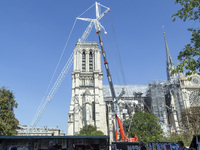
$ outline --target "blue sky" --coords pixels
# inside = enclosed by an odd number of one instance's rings
[[[76,17],[78,16],[96,2],[92,0],[24,0],[7,0],[5,1],[0,1],[0,67],[0,87],[5,86],[14,92],[18,106],[15,113],[21,125],[30,125],[32,119],[46,91],[72,27]],[[179,51],[183,49],[185,43],[189,43],[190,33],[187,28],[197,26],[196,22],[183,22],[179,20],[172,22],[171,15],[181,7],[174,4],[174,0],[156,0],[152,1],[148,0],[102,0],[99,2],[110,8],[111,12],[103,17],[100,23],[105,27],[108,34],[102,36],[109,63],[114,84],[124,84],[120,70],[120,65],[116,48],[118,47],[123,67],[125,79],[127,84],[147,84],[151,81],[157,80],[166,81],[166,57],[162,26],[164,25],[169,48],[173,59],[176,65],[178,63],[177,58]],[[67,132],[67,125],[68,113],[71,96],[71,70],[67,75],[59,89],[45,111],[38,125],[39,126],[59,127],[62,131]],[[77,21],[73,32],[53,81],[54,83],[73,50],[76,43],[86,28],[88,23],[81,21]],[[82,17],[94,17],[95,11],[94,7]],[[89,37],[89,41],[98,41],[94,29]],[[104,75],[103,84],[107,84],[107,79]],[[102,69],[105,76],[105,70],[102,64]],[[115,41],[116,36],[117,41],[117,47]]]

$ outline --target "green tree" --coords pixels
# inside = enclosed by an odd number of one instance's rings
[[[196,106],[192,107],[185,109],[181,112],[181,122],[183,127],[185,131],[195,134],[200,134],[200,106]]]
[[[8,90],[4,87],[3,86],[0,90],[0,135],[16,135],[17,133],[16,129],[17,127],[18,121],[15,117],[14,110],[14,108],[17,108],[17,104],[18,105],[14,99],[15,98],[13,92],[9,90]]]
[[[193,136],[191,132],[187,132],[183,131],[181,132],[177,133],[179,134],[172,132],[173,133],[168,133],[170,134],[166,137],[163,137],[161,141],[162,142],[174,142],[183,141],[185,146],[189,147],[192,140]]]
[[[189,75],[193,73],[200,73],[200,30],[198,29],[192,28],[187,29],[190,31],[192,36],[189,44],[186,44],[183,50],[179,52],[178,59],[180,60],[180,64],[177,67],[177,68],[172,71],[172,73],[179,72],[183,72],[184,69],[186,71],[186,75]],[[187,20],[191,20],[200,22],[200,0],[175,0],[175,4],[179,4],[183,7],[182,8],[172,15],[174,22],[177,18],[177,17],[184,21],[184,22]]]
[[[77,135],[86,136],[103,136],[104,135],[102,131],[97,130],[97,127],[92,125],[87,125],[82,128],[81,129],[79,134]]]
[[[146,112],[137,112],[139,113],[135,113],[131,120],[132,120],[131,125],[130,132],[129,130],[129,135],[130,137],[134,137],[135,132],[136,133],[138,137],[139,140],[145,142],[143,143],[151,142],[155,142],[161,141],[161,140],[163,136],[163,131],[161,127],[161,123],[159,119],[152,113]],[[129,124],[131,122],[129,121],[125,124]]]

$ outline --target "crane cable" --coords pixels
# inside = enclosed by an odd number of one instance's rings
[[[111,63],[110,63],[112,66],[115,74],[120,85],[121,85],[121,82],[118,74],[117,71],[115,64],[116,64],[115,61],[115,59],[112,59],[115,57],[109,57],[111,58],[109,58]],[[108,36],[108,44],[113,48],[111,49],[115,49],[113,45],[110,43],[112,43],[110,38]],[[112,56],[112,53],[110,49],[107,49],[107,50],[110,55],[111,56]],[[107,36],[106,37],[107,39]],[[114,52],[114,54],[115,54],[115,53]]]
[[[112,17],[111,13],[109,13],[110,15],[110,19],[113,32],[114,36],[115,45],[117,50],[118,57],[120,65],[120,69],[122,74],[123,83],[126,85],[125,75],[124,74],[124,70],[122,65],[121,56],[120,58],[119,48],[117,42],[118,44],[115,31],[112,19]]]
[[[33,120],[36,120],[36,117],[38,113],[42,107],[42,106],[45,102],[45,98],[47,95],[47,91],[48,93],[51,84],[53,80],[58,68],[60,64],[60,62],[62,58],[68,44],[70,38],[75,26],[77,19],[75,19],[74,23],[71,30],[66,42],[61,54],[61,55],[58,62],[53,74],[48,86],[48,88],[47,88],[42,100],[39,106],[38,107],[33,119],[31,124],[33,124]]]
[[[78,18],[84,14],[95,5],[95,3],[91,6],[80,15],[76,18]]]
[[[110,19],[113,32],[114,36],[114,39],[117,51],[119,61],[120,65],[120,68],[121,72],[124,85],[127,85],[124,73],[124,71],[120,55],[119,50],[118,44],[116,43],[118,43],[117,40],[115,30],[113,23],[112,19],[113,21],[111,13],[109,13],[110,15]],[[128,134],[129,133],[131,125],[133,119],[133,115],[132,115],[128,130]],[[131,92],[129,88],[125,87],[127,92],[127,93],[131,94]],[[130,107],[128,104],[126,105],[129,107]],[[122,99],[125,99],[125,95],[124,98]]]
[[[124,71],[121,59],[120,55],[119,48],[116,35],[115,29],[113,23],[113,21],[111,13],[109,13],[110,15],[110,20],[113,33],[115,44],[115,46],[117,50],[118,58],[120,65],[119,64],[120,68],[120,71],[122,75],[123,84],[126,85],[127,85],[126,79],[125,78]],[[128,92],[125,92],[131,94],[130,89],[126,87],[123,87],[127,90],[124,90]]]
[[[122,75],[123,84],[126,85],[127,85],[126,79],[125,78],[124,71],[121,59],[120,55],[119,50],[117,39],[115,29],[113,23],[113,21],[111,13],[109,13],[110,15],[110,20],[113,33],[115,44],[115,46],[117,50],[118,58],[120,65],[120,70],[122,71],[120,71]],[[125,90],[125,91],[128,91],[125,93],[130,93],[126,95],[132,94],[131,93],[131,92],[129,88],[125,87],[124,86]]]

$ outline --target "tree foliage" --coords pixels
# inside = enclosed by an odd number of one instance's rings
[[[166,137],[163,137],[161,141],[162,142],[174,142],[183,141],[184,145],[188,147],[189,147],[192,140],[193,136],[191,132],[179,132],[179,134],[172,132],[173,133],[168,133],[170,134]]]
[[[97,130],[97,127],[92,125],[87,125],[82,128],[81,129],[79,135],[84,136],[103,136],[104,135],[102,131]]]
[[[145,112],[137,112],[139,113],[135,113],[132,119],[131,126],[129,133],[130,138],[131,137],[134,137],[135,132],[136,133],[138,137],[139,140],[145,142],[143,143],[152,142],[156,141],[157,142],[161,140],[163,136],[163,130],[162,130],[160,121],[153,113]],[[129,124],[129,122],[126,123]]]
[[[193,20],[199,20],[200,22],[200,1],[198,0],[175,0],[175,4],[179,4],[183,7],[181,9],[176,12],[176,13],[171,16],[174,17],[173,20],[174,22],[176,19],[176,17],[178,17],[184,21],[188,20],[186,19]]]
[[[179,72],[183,72],[184,68],[187,71],[186,74],[189,75],[193,73],[200,73],[200,30],[198,29],[191,28],[187,29],[191,32],[191,36],[192,36],[189,44],[186,44],[183,50],[179,52],[178,58],[180,61],[180,63],[175,70],[172,71],[172,73]],[[189,20],[197,21],[200,22],[200,1],[198,0],[175,0],[176,5],[177,4],[179,4],[183,7],[182,8],[172,15],[174,22],[177,18],[177,17],[184,21]]]
[[[9,90],[8,90],[4,87],[3,86],[0,90],[0,135],[16,135],[17,133],[16,129],[18,124],[18,120],[15,118],[14,109],[15,108],[17,108],[17,104],[18,105],[14,99],[15,98],[13,92]]]
[[[186,109],[181,112],[181,122],[185,131],[190,132],[194,134],[200,134],[200,106],[194,106],[196,107],[191,107]]]

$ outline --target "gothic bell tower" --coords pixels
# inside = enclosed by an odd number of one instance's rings
[[[106,117],[106,107],[105,103],[103,99],[102,80],[103,74],[101,70],[101,52],[96,42],[77,42],[76,46],[74,50],[74,63],[72,75],[72,95],[70,105],[69,115],[68,122],[68,135],[74,135],[78,134],[81,128],[86,125],[93,125],[97,127],[97,130],[101,130],[107,136]]]

